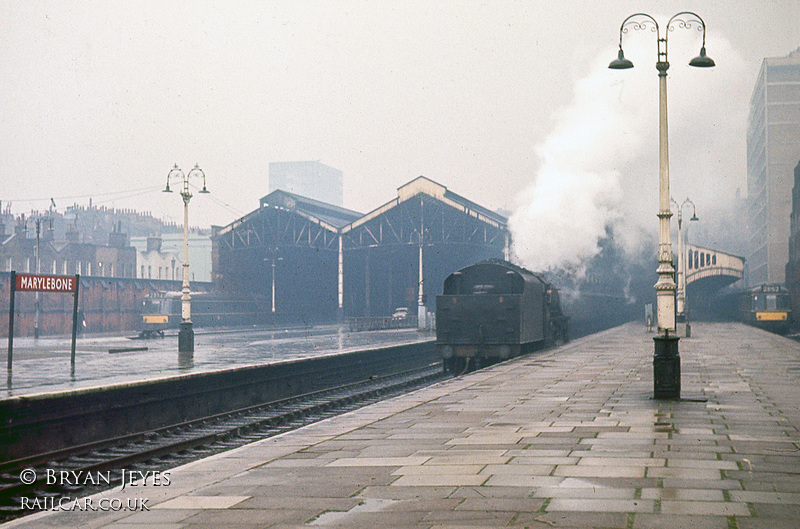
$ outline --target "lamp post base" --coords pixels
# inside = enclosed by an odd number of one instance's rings
[[[192,322],[181,322],[178,337],[178,351],[184,353],[190,353],[194,351],[194,335]]]
[[[678,350],[678,345],[679,337],[666,335],[654,337],[655,349],[653,360],[654,374],[654,399],[669,399],[676,400],[680,399],[681,382],[680,379],[680,358]]]

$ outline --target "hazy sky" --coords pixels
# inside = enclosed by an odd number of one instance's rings
[[[552,210],[550,231],[569,233],[581,222],[620,222],[635,230],[656,232],[657,124],[656,37],[644,31],[625,35],[625,51],[638,67],[622,73],[605,68],[616,55],[620,22],[639,10],[654,15],[663,26],[676,11],[696,11],[708,24],[707,49],[719,66],[707,72],[685,66],[700,48],[700,32],[683,30],[670,32],[670,153],[674,197],[691,196],[701,210],[731,198],[739,186],[745,193],[745,139],[747,107],[763,57],[784,56],[800,46],[800,3],[796,0],[720,1],[395,1],[276,2],[254,1],[0,1],[0,199],[17,213],[49,207],[51,196],[60,210],[74,203],[136,208],[163,218],[183,220],[180,197],[159,193],[174,163],[187,171],[198,162],[207,175],[211,195],[196,195],[191,204],[192,225],[225,224],[256,208],[267,191],[269,161],[318,160],[344,171],[345,206],[366,213],[396,196],[396,187],[422,174],[485,206],[515,212],[517,231],[542,220],[533,211]],[[519,244],[538,244],[518,233]]]

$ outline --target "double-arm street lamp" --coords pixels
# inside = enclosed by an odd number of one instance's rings
[[[675,335],[676,326],[675,305],[676,284],[674,280],[674,273],[670,226],[671,213],[670,207],[666,80],[669,67],[667,56],[668,34],[676,28],[691,29],[695,27],[703,33],[703,43],[699,55],[688,63],[695,67],[714,67],[714,61],[706,56],[705,41],[706,26],[699,16],[691,12],[680,12],[669,19],[662,38],[658,23],[652,16],[642,13],[636,13],[626,18],[621,25],[618,57],[608,65],[612,69],[628,69],[633,67],[633,63],[624,57],[622,46],[623,35],[630,29],[637,30],[651,29],[657,36],[657,67],[659,79],[659,209],[657,215],[659,219],[658,280],[654,287],[657,295],[657,322],[660,335],[655,337],[654,374],[654,398],[675,399],[680,398],[680,360],[678,352],[678,339]]]
[[[685,206],[692,206],[692,215],[689,221],[698,221],[695,204],[687,197],[680,205],[672,198],[671,203],[675,205],[677,209],[678,237],[678,265],[677,278],[676,315],[678,327],[685,325],[685,336],[689,338],[690,334],[686,302],[686,279],[687,261],[685,245],[686,241],[682,224],[682,212]],[[684,334],[678,328],[678,335]]]
[[[189,277],[188,236],[189,231],[188,214],[188,205],[192,196],[189,183],[191,178],[202,178],[203,186],[199,193],[209,193],[206,187],[205,174],[197,165],[186,174],[175,164],[172,170],[168,173],[164,192],[173,192],[170,188],[170,180],[182,181],[182,187],[180,193],[184,203],[184,251],[181,317],[178,345],[179,352],[190,353],[194,351],[194,336],[191,318],[191,301]]]

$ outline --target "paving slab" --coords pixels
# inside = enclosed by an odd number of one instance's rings
[[[139,527],[181,528],[224,527],[259,528],[382,527],[404,528],[493,527],[635,529],[675,527],[735,529],[797,527],[800,506],[800,343],[740,324],[693,323],[693,337],[680,340],[683,401],[664,401],[652,399],[652,336],[641,325],[632,323],[435,385],[169,471],[170,486],[108,491],[90,498],[97,506],[102,498],[119,506],[130,499],[146,500],[146,509],[38,513],[4,524],[8,528]]]

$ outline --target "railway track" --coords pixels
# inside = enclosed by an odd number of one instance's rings
[[[68,496],[74,498],[91,494],[119,485],[122,479],[122,469],[129,469],[134,465],[137,472],[158,472],[258,440],[266,438],[430,384],[445,377],[440,364],[309,393],[269,403],[236,410],[145,432],[0,463],[0,522],[34,512],[22,504],[47,506],[47,499]]]

